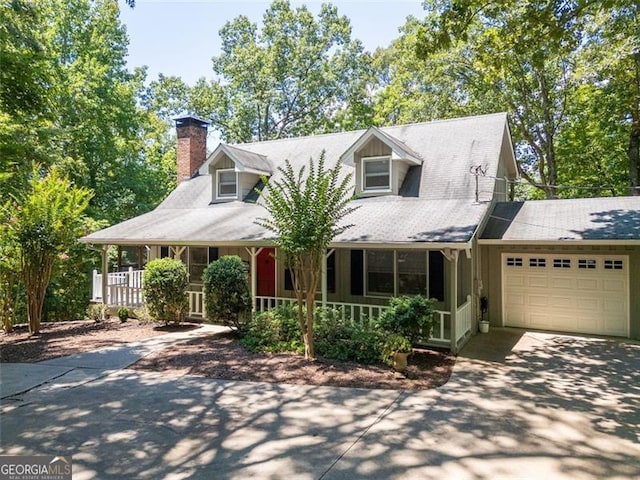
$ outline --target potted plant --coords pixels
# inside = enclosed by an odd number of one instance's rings
[[[383,351],[383,359],[394,368],[397,372],[404,372],[407,367],[407,358],[410,353],[412,353],[412,345],[408,338],[400,334],[395,334],[395,333],[388,336],[384,342]]]
[[[489,333],[489,321],[484,319],[485,314],[488,310],[488,300],[486,296],[482,296],[480,300],[481,319],[479,323],[479,327],[480,333]]]
[[[129,312],[128,308],[124,307],[122,307],[118,309],[117,313],[121,323],[125,323],[129,317]]]

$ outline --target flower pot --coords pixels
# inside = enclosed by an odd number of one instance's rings
[[[407,358],[410,353],[404,352],[394,352],[392,357],[393,361],[392,365],[394,369],[398,372],[404,372],[407,368]]]
[[[479,329],[480,333],[489,333],[489,322],[487,321],[480,321],[479,324]]]

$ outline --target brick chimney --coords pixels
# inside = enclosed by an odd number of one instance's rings
[[[206,160],[206,142],[208,122],[195,116],[186,116],[174,119],[176,123],[177,143],[177,184],[191,178],[196,174],[198,169]]]

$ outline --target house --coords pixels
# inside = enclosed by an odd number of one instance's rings
[[[203,316],[201,274],[208,263],[223,255],[236,254],[246,261],[255,305],[259,311],[294,300],[290,276],[273,248],[273,235],[254,222],[267,214],[256,191],[270,188],[260,178],[278,179],[278,169],[287,158],[296,170],[324,153],[328,166],[340,161],[352,175],[357,208],[345,221],[354,226],[335,238],[325,256],[319,302],[340,308],[353,318],[379,315],[392,295],[421,294],[437,299],[437,323],[429,343],[447,346],[454,352],[477,330],[481,296],[488,297],[489,318],[493,324],[636,337],[640,335],[640,300],[630,294],[631,286],[640,284],[640,233],[637,225],[640,197],[509,203],[509,184],[518,176],[506,113],[456,119],[235,145],[220,144],[207,156],[207,121],[189,116],[176,119],[178,150],[178,186],[155,210],[84,237],[81,241],[102,247],[119,246],[120,272],[94,274],[94,300],[113,304],[133,304],[141,302],[141,269],[147,260],[168,255],[183,259],[190,273],[190,316]],[[105,252],[102,272],[107,272]]]

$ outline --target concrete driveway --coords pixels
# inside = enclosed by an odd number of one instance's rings
[[[108,370],[85,381],[77,369],[21,394],[2,398],[0,423],[0,449],[3,454],[37,453],[73,455],[74,480],[89,478],[274,478],[299,479],[382,478],[496,479],[500,478],[591,479],[640,477],[640,344],[629,342],[565,336],[494,328],[490,334],[475,336],[459,357],[452,379],[441,389],[414,393],[217,381],[188,376],[178,377],[123,369]]]

